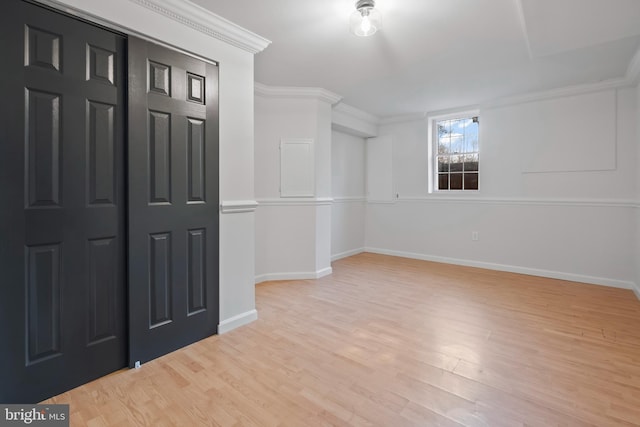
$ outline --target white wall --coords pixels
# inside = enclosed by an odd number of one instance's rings
[[[57,0],[62,4],[125,29],[219,62],[220,152],[220,198],[223,203],[233,203],[237,201],[250,201],[254,198],[253,137],[253,104],[254,78],[253,74],[254,54],[216,39],[156,12],[127,0]],[[254,288],[254,214],[251,208],[242,212],[220,215],[220,332],[224,332],[256,318]]]
[[[256,270],[255,282],[282,279],[316,278],[330,273],[331,243],[331,104],[319,98],[311,96],[257,94],[255,101],[255,179],[256,197],[259,204],[256,214],[256,246],[255,250]],[[282,198],[280,192],[280,143],[283,138],[309,138],[314,140],[315,175],[313,198]]]
[[[394,204],[367,204],[366,245],[369,251],[507,270],[629,288],[635,280],[634,246],[636,184],[637,146],[637,90],[624,88],[592,93],[480,109],[480,191],[476,193],[427,194],[427,120],[381,125],[379,135],[393,135],[393,182],[399,198]],[[538,159],[538,164],[550,167],[553,172],[524,173],[535,149],[548,150],[554,148],[563,153],[578,146],[560,123],[594,129],[587,133],[576,130],[585,145],[595,149],[575,156],[584,156],[565,171],[559,171],[557,159]],[[472,230],[479,232],[479,241],[471,241]],[[537,144],[533,151],[526,149],[522,143]],[[536,134],[545,140],[530,140],[529,134]]]
[[[332,191],[333,195],[331,253],[333,261],[363,251],[365,242],[365,214],[366,210],[365,174],[366,140],[362,137],[354,136],[335,130],[332,133]]]

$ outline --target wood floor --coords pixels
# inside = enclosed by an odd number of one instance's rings
[[[141,369],[121,371],[54,398],[48,402],[70,403],[72,425],[101,426],[167,425],[274,426],[525,426],[640,426],[640,304],[631,291],[369,254],[362,254],[333,263],[334,275],[315,281],[270,282],[256,286],[259,320],[229,333],[208,339],[144,365]]]

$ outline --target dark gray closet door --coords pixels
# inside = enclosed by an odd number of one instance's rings
[[[129,239],[130,365],[152,359],[216,333],[218,319],[218,66],[142,40],[129,38]]]
[[[3,62],[0,72],[1,103],[0,174],[0,402],[36,402],[126,366],[126,258],[124,161],[125,111],[125,41],[121,36],[34,5],[15,0],[5,0],[0,15],[0,52]]]

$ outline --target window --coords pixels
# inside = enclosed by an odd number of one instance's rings
[[[458,118],[436,119],[433,122],[434,169],[435,173],[434,187],[436,191],[469,190],[478,190],[479,186],[479,116],[468,116]]]

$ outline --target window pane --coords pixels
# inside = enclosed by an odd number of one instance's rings
[[[478,174],[476,173],[465,173],[464,176],[464,189],[467,190],[478,190]]]
[[[439,155],[450,154],[450,145],[448,140],[442,140],[438,141],[438,153]]]
[[[443,172],[445,173],[449,172],[449,157],[438,157],[438,172]]]
[[[464,136],[464,132],[466,119],[460,119],[456,120],[452,120],[451,129],[451,133],[454,134],[460,134],[458,135]]]
[[[467,152],[465,133],[465,129],[469,120],[465,119],[454,120],[452,127],[452,152],[457,153],[463,153]]]
[[[459,173],[455,173],[450,174],[450,189],[453,190],[462,190],[463,188],[463,174]]]
[[[468,124],[465,128],[465,144],[466,152],[478,152],[479,123],[474,123],[472,119],[468,119]]]
[[[479,170],[478,167],[478,154],[468,154],[465,156],[464,165],[464,171],[473,171],[477,172]]]
[[[478,152],[479,150],[478,137],[476,136],[470,140],[471,149],[469,150],[472,152]]]
[[[450,188],[448,187],[449,181],[449,175],[447,174],[439,174],[438,179],[438,189],[441,190],[447,190]]]
[[[452,133],[451,136],[451,143],[450,148],[451,154],[456,154],[463,153],[464,151],[464,135],[462,134],[456,133]]]
[[[479,155],[478,157],[479,125],[478,117],[466,117],[457,119],[435,121],[436,130],[435,165],[437,169],[437,190],[478,190]]]
[[[450,159],[450,171],[453,172],[463,172],[464,156],[451,156]]]
[[[451,154],[451,120],[444,120],[439,122],[438,123],[438,154]]]
[[[447,134],[451,134],[452,132],[452,124],[451,120],[447,120],[443,122],[445,123],[445,129]]]
[[[449,121],[439,121],[438,123],[437,121],[438,133],[438,141],[447,143],[450,141],[451,129],[451,122]]]

